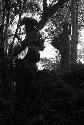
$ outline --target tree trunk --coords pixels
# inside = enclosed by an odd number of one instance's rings
[[[71,38],[72,36],[71,41],[71,58],[70,62],[72,63],[76,63],[77,57],[77,44],[78,40],[77,31],[77,26],[78,20],[77,19],[78,9],[77,4],[78,0],[71,0],[71,19],[72,31]]]

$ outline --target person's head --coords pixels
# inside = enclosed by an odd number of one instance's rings
[[[25,25],[26,32],[28,32],[34,30],[38,30],[38,24],[37,20],[33,19],[34,18],[24,17],[21,22],[20,25]]]

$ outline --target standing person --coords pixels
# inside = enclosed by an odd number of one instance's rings
[[[39,51],[43,51],[44,47],[44,41],[43,41],[40,33],[38,29],[38,24],[37,20],[33,19],[34,18],[24,17],[21,22],[21,25],[25,25],[26,36],[24,41],[26,41],[28,46],[28,52],[26,56],[23,61],[24,61],[25,67],[24,65],[25,69],[25,71],[24,72],[26,76],[26,72],[29,72],[27,71],[32,72],[28,74],[30,74],[35,73],[36,69],[36,63],[40,60],[40,56]],[[27,78],[28,80],[28,77]]]
[[[18,100],[18,104],[16,108],[19,107],[20,107],[20,102],[21,104],[23,99],[24,100],[23,104],[24,102],[25,104],[28,99],[29,97],[30,99],[32,94],[33,96],[35,95],[31,93],[34,93],[32,92],[33,86],[32,84],[34,80],[35,73],[37,69],[36,64],[40,59],[40,55],[39,51],[41,50],[41,52],[44,48],[43,43],[44,45],[44,41],[41,39],[39,38],[41,37],[39,31],[37,27],[38,27],[38,22],[34,19],[26,17],[24,17],[21,22],[21,25],[25,25],[26,36],[22,43],[21,44],[22,48],[23,47],[25,43],[26,47],[28,46],[28,52],[22,61],[23,67],[24,67],[21,74],[21,77],[18,83],[17,88],[17,93],[18,97],[17,95],[18,99],[20,96],[19,97],[19,92],[18,91],[20,87],[21,89],[21,93],[24,93],[22,94],[21,94],[21,98],[19,102]]]

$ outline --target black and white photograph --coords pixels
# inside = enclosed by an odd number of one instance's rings
[[[84,0],[0,0],[0,125],[84,125]]]

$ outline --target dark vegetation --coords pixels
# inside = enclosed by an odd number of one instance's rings
[[[48,7],[46,5],[46,0],[42,0],[44,1],[43,8],[43,12],[42,19],[39,24],[34,20],[32,21],[35,21],[35,25],[26,25],[25,22],[25,17],[23,20],[21,25],[25,24],[26,30],[26,36],[25,40],[20,43],[21,47],[18,45],[11,55],[9,54],[10,59],[9,63],[4,60],[5,64],[7,68],[0,67],[3,71],[1,72],[0,85],[0,124],[3,125],[38,125],[36,124],[45,125],[75,125],[73,124],[79,125],[84,123],[84,117],[83,119],[84,113],[84,76],[83,78],[84,72],[84,66],[79,64],[70,64],[69,66],[69,58],[68,60],[69,53],[66,53],[67,57],[66,56],[66,60],[63,58],[61,60],[61,70],[56,72],[57,71],[51,71],[47,70],[39,71],[37,70],[36,63],[40,60],[40,56],[39,51],[44,49],[44,43],[42,39],[40,39],[40,34],[38,29],[43,27],[47,20],[52,15],[60,8],[62,8],[63,4],[69,0],[59,0],[57,4],[52,6],[53,7]],[[61,56],[64,57],[65,53],[65,51],[69,52],[69,47],[66,43],[66,39],[68,40],[68,35],[66,35],[67,39],[60,36],[56,44],[60,44],[58,48],[60,50]],[[17,56],[27,45],[29,49],[28,52],[26,56],[23,60],[16,58],[13,61],[12,57],[17,57]],[[31,40],[31,43],[29,37],[29,32],[33,30],[35,34],[35,41]],[[9,1],[7,0],[5,4],[6,9],[5,11],[9,12],[6,14],[9,14],[10,10],[9,9]],[[65,63],[66,63],[68,67],[66,71],[65,69]],[[66,45],[65,49],[61,49],[59,48],[64,47],[65,44]],[[27,18],[26,23],[28,24],[27,20],[33,20],[28,18]],[[57,45],[53,43],[53,47],[54,46],[57,48]],[[37,31],[39,35],[37,39]],[[10,50],[11,50],[13,45],[11,45]],[[65,35],[63,32],[62,36]],[[3,59],[1,63],[2,65],[3,61]],[[2,53],[3,51],[1,47]],[[47,10],[46,12],[46,6]],[[6,4],[8,5],[7,7]],[[3,58],[2,54],[1,55]],[[66,62],[67,59],[67,64]]]
[[[44,125],[46,124],[51,125],[58,124],[56,125],[65,124],[63,125],[71,124],[69,125],[75,124],[79,125],[83,123],[84,122],[83,118],[84,112],[84,76],[83,78],[84,70],[84,66],[77,65],[71,66],[73,67],[69,71],[64,73],[60,72],[56,73],[55,71],[47,71],[49,70],[37,71],[34,73],[30,73],[28,69],[24,75],[24,73],[22,68],[23,64],[22,60],[18,62],[18,66],[16,67],[20,68],[16,70],[16,74],[15,78],[17,76],[14,81],[12,86],[8,88],[4,88],[4,86],[1,86],[0,93],[1,93],[0,104],[0,122],[3,124],[14,124],[18,125],[23,124],[27,125],[40,124]]]
[[[84,114],[84,66],[72,66],[72,67],[69,71],[64,73],[63,71],[56,73],[55,71],[51,71],[43,70],[44,71],[31,70],[31,69],[30,65],[27,70],[25,69],[24,71],[25,58],[22,62],[22,60],[18,60],[16,63],[16,67],[14,69],[13,67],[14,74],[13,79],[14,77],[14,80],[11,86],[7,87],[3,84],[1,84],[0,91],[0,123],[3,124],[10,124],[8,125],[14,124],[19,125],[23,124],[27,125],[33,125],[40,124],[44,125],[46,124],[51,125],[58,124],[56,125],[65,124],[63,125],[71,124],[69,125],[75,124],[79,125],[83,122],[84,122],[83,118]]]

